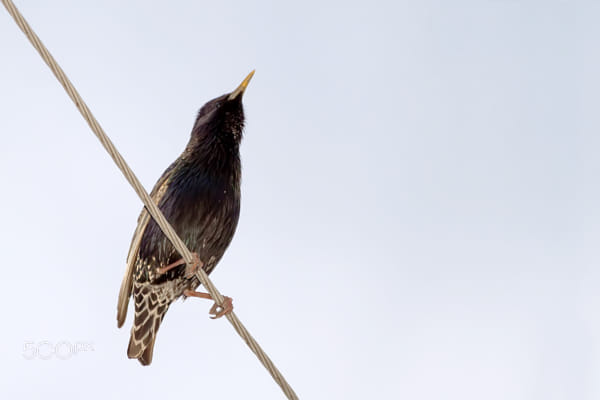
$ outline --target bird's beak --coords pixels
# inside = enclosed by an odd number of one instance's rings
[[[243,94],[249,83],[255,72],[255,70],[252,70],[237,88],[229,95],[228,100],[232,100],[235,99]]]

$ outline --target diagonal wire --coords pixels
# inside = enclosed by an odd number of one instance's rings
[[[140,198],[148,211],[188,265],[193,262],[192,254],[179,237],[151,198],[104,131],[64,72],[19,11],[11,0],[1,0],[7,10],[52,71],[104,147],[117,165]],[[233,312],[226,314],[227,319],[269,372],[288,398],[292,400],[298,399],[297,395],[271,360]],[[222,307],[224,299],[220,293],[202,269],[198,269],[196,275],[218,305]]]

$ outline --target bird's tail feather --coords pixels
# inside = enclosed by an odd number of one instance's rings
[[[153,351],[155,341],[158,329],[169,307],[170,303],[167,299],[160,295],[159,291],[152,287],[147,285],[134,284],[135,315],[128,350],[128,358],[137,358],[142,365],[150,365],[152,361]]]

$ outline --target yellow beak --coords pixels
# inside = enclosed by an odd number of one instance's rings
[[[229,95],[228,100],[232,100],[243,94],[247,87],[255,72],[255,70],[252,70],[237,88]]]

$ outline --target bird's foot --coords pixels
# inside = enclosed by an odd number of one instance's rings
[[[215,302],[208,314],[213,315],[209,318],[214,319],[219,318],[226,314],[230,313],[233,309],[232,298],[227,296],[223,296],[224,300],[223,306],[220,306]],[[208,293],[199,292],[188,289],[184,291],[184,295],[190,297],[195,297],[213,300],[212,296]]]
[[[210,317],[212,319],[217,319],[221,317],[226,314],[228,314],[233,311],[233,307],[232,298],[228,296],[223,296],[224,299],[223,306],[220,306],[215,302],[209,311]]]
[[[193,262],[191,264],[187,264],[186,266],[185,273],[185,278],[189,279],[193,277],[199,269],[203,267],[205,265],[204,264],[200,259],[197,253],[192,253],[193,258]]]
[[[192,253],[193,257],[193,262],[186,265],[185,274],[185,278],[189,279],[196,273],[199,268],[202,268],[203,264],[199,257],[197,253]],[[185,264],[185,260],[183,258],[170,264],[164,267],[158,268],[158,273],[162,275],[163,274],[181,265]]]

